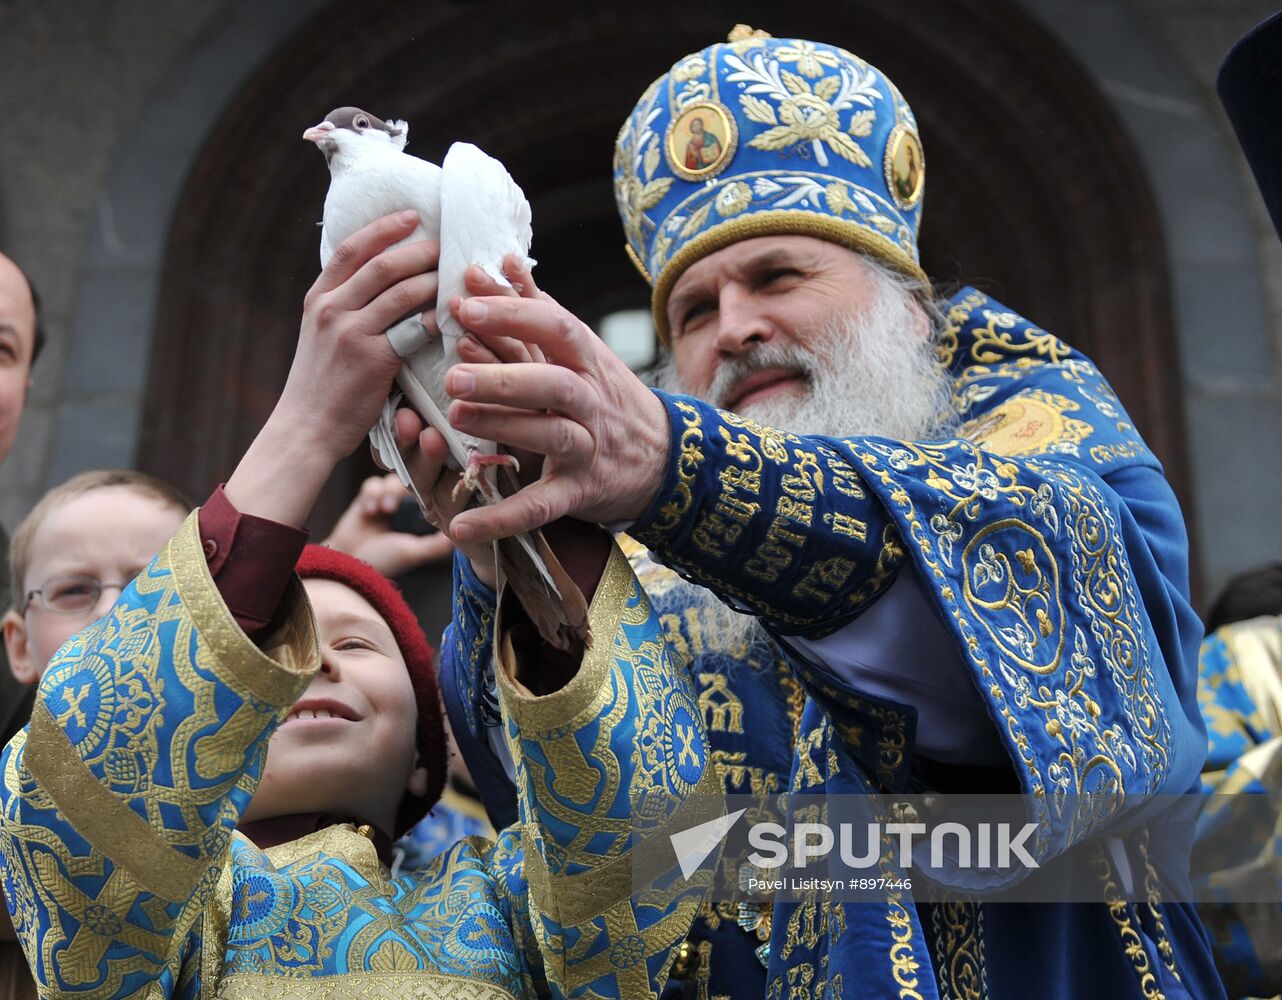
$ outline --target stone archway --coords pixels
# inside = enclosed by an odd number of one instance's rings
[[[505,162],[532,198],[541,284],[570,307],[594,315],[648,298],[624,254],[609,181],[613,137],[636,95],[678,56],[725,35],[730,26],[721,14],[668,0],[649,4],[642,22],[626,9],[607,5],[486,3],[374,0],[359,7],[338,3],[314,18],[265,62],[214,126],[186,182],[167,242],[140,448],[141,463],[199,496],[227,473],[268,412],[288,369],[302,296],[317,271],[315,227],[328,178],[319,156],[296,136],[332,106],[353,103],[412,122],[410,152],[437,159],[453,139],[471,139]],[[1091,79],[1059,45],[1010,0],[904,0],[892,13],[865,0],[834,6],[799,0],[784,14],[766,0],[746,0],[734,14],[772,32],[832,39],[869,58],[901,85],[918,114],[930,167],[923,237],[926,268],[940,281],[970,280],[1078,346],[1099,361],[1187,500],[1182,424],[1165,257],[1155,206],[1134,149]],[[316,523],[330,522],[368,465],[351,459],[317,510]]]

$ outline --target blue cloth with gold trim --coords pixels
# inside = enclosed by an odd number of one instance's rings
[[[1199,701],[1208,730],[1210,748],[1201,781],[1208,798],[1198,824],[1194,869],[1199,891],[1199,912],[1212,937],[1217,964],[1233,997],[1273,996],[1282,991],[1282,903],[1259,903],[1261,889],[1267,887],[1274,900],[1282,900],[1282,679],[1282,616],[1264,616],[1224,625],[1204,638],[1199,657]]]
[[[1195,651],[1202,629],[1188,602],[1187,544],[1177,503],[1156,460],[1094,364],[1072,348],[981,293],[967,288],[952,299],[939,350],[953,377],[953,403],[964,422],[955,441],[914,443],[872,438],[797,437],[688,399],[660,394],[674,428],[667,478],[652,507],[630,533],[683,576],[758,617],[776,634],[826,636],[861,614],[910,559],[958,644],[958,668],[968,670],[995,718],[1019,788],[1041,803],[1033,854],[1048,862],[1091,833],[1124,835],[1129,810],[1153,794],[1195,792],[1207,742],[1196,703]],[[1223,996],[1202,928],[1188,903],[1161,903],[1160,886],[1169,873],[1137,843],[1127,842],[1127,861],[1156,880],[1153,905],[976,905],[966,902],[918,907],[907,894],[889,894],[885,903],[813,909],[778,903],[773,914],[767,996],[813,996],[842,983],[861,997],[936,996],[1026,997],[1031,986],[1051,997]],[[793,730],[789,698],[775,699],[776,728],[746,746],[746,765],[778,766],[763,736],[792,729],[790,785],[798,790],[853,794],[924,790],[923,763],[914,757],[916,711],[857,692],[818,666],[789,656],[806,707]],[[1100,792],[1124,804],[1094,830],[1074,828],[1056,810],[1057,798],[1083,792]],[[686,640],[679,607],[662,620],[669,643]],[[710,725],[712,748],[740,746]],[[443,668],[443,685],[459,684],[457,660]],[[731,689],[745,705],[758,691]]]
[[[126,589],[108,616],[71,639],[56,655],[42,681],[32,722],[0,755],[0,870],[15,930],[44,996],[280,998],[384,997],[388,998],[641,997],[656,995],[704,893],[701,882],[664,875],[635,896],[629,861],[637,842],[708,819],[685,807],[714,797],[717,787],[687,676],[651,636],[660,628],[622,553],[613,551],[590,614],[599,642],[563,689],[538,699],[514,685],[501,665],[498,682],[518,770],[521,823],[490,839],[469,836],[432,859],[389,872],[370,839],[346,823],[262,851],[235,828],[262,775],[269,739],[320,665],[315,627],[300,584],[294,580],[261,650],[240,631],[210,579],[193,513],[176,537]],[[650,813],[651,828],[637,827],[633,796],[667,807]],[[672,717],[686,720],[684,734],[655,730]]]
[[[643,547],[620,535],[620,545],[645,591],[674,655],[685,664],[711,744],[711,757],[727,794],[772,794],[786,790],[805,695],[782,652],[766,637],[748,648],[719,636],[705,609],[690,605],[690,586],[673,571],[654,561]],[[466,558],[455,555],[456,612],[442,642],[439,678],[455,741],[492,820],[517,812],[517,789],[494,752],[491,734],[503,726],[494,696],[492,646],[495,594],[476,578]],[[685,979],[671,978],[663,997],[690,997],[763,996],[765,986],[764,949],[770,934],[770,909],[741,912],[735,905],[703,906],[689,939],[698,956]]]
[[[879,439],[800,437],[765,428],[697,401],[663,396],[674,430],[667,482],[632,534],[673,567],[782,634],[825,636],[859,615],[911,559],[998,727],[1020,787],[1036,808],[1032,854],[1044,864],[1092,834],[1125,832],[1126,814],[1154,794],[1193,791],[1207,745],[1196,703],[1195,653],[1201,627],[1188,602],[1186,541],[1180,511],[1155,459],[1095,367],[1075,350],[979,293],[966,290],[954,299],[940,351],[954,378],[954,405],[966,421],[958,440],[917,444]],[[1067,922],[1080,930],[1072,945],[1093,955],[1091,964],[1065,963],[1038,991],[1053,996],[1222,995],[1202,930],[1188,904],[1161,905],[1160,891],[1150,906],[979,906],[971,926],[984,923],[983,975],[992,996],[1022,996],[1046,953],[1008,942],[1051,943]],[[936,953],[960,934],[937,936],[928,919],[903,900],[891,900],[880,921],[865,907],[836,906],[806,922],[795,907],[776,907],[769,991],[860,978],[862,996],[897,996],[912,961],[939,977],[916,976],[914,989],[952,994],[956,956]],[[811,766],[794,769],[808,791],[913,790],[915,712],[865,697],[815,665],[793,660],[812,702],[803,721],[798,760],[814,744]],[[1091,826],[1057,810],[1062,796],[1093,793],[1109,796],[1117,808]],[[1151,868],[1140,844],[1127,844],[1136,872]],[[870,954],[886,954],[884,975],[870,973]],[[862,947],[856,952],[844,942],[857,924]],[[1154,871],[1156,885],[1181,873]]]

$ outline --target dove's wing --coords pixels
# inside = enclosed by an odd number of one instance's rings
[[[443,384],[447,369],[459,360],[456,347],[463,331],[448,312],[451,300],[465,294],[463,279],[467,267],[476,262],[504,285],[502,262],[507,253],[527,259],[532,236],[530,206],[503,166],[469,143],[455,143],[440,168],[388,146],[363,155],[359,165],[334,174],[327,198],[321,244],[322,263],[327,262],[336,246],[361,227],[390,212],[413,208],[420,213],[420,225],[406,241],[440,238],[441,247],[436,318],[442,335],[431,338],[415,316],[403,319],[387,331],[388,339],[403,361],[396,381],[410,404],[445,437],[453,459],[477,493],[473,502],[494,503],[502,497],[492,471],[476,454],[496,451],[494,443],[458,434],[443,417],[449,403]],[[585,599],[538,531],[505,539],[497,546],[499,567],[543,636],[559,648],[568,648],[575,640],[591,645]],[[370,437],[384,464],[395,469],[426,511],[431,500],[415,484],[397,450],[392,429],[396,402],[390,399]],[[505,492],[518,488],[508,468],[497,467],[511,479]]]
[[[456,142],[450,148],[442,165],[440,234],[441,244],[437,321],[444,337],[446,358],[452,363],[457,360],[457,342],[464,332],[449,311],[449,304],[455,296],[465,297],[464,274],[468,265],[477,264],[504,286],[509,284],[503,274],[502,261],[508,253],[527,259],[532,237],[530,206],[522,191],[501,163],[470,143]]]
[[[470,453],[481,451],[491,452],[496,449],[492,442],[486,442],[460,433],[450,425],[444,414],[450,402],[443,386],[445,373],[449,366],[444,357],[442,338],[427,339],[425,332],[416,317],[402,321],[388,332],[389,339],[397,346],[397,339],[394,335],[401,329],[410,328],[422,337],[422,344],[407,355],[398,348],[404,359],[396,380],[409,402],[428,423],[439,430],[444,437],[454,463],[460,468],[467,468]]]
[[[407,320],[388,333],[406,363],[398,381],[413,405],[445,435],[455,461],[465,468],[470,454],[495,452],[495,444],[455,432],[440,416],[450,404],[442,386],[446,370],[458,361],[457,342],[464,332],[448,310],[453,297],[465,295],[464,276],[467,267],[476,262],[505,284],[501,262],[507,253],[526,254],[532,237],[530,208],[523,194],[502,165],[469,143],[454,143],[444,160],[439,182],[441,251],[438,269],[437,323],[443,335],[430,340],[421,332],[416,342],[403,342],[398,338]]]
[[[328,232],[322,223],[321,231],[320,250],[320,260],[322,271],[326,268],[333,254],[334,248],[330,241]]]
[[[360,164],[333,176],[325,201],[322,252],[327,242],[332,250],[361,228],[386,215],[408,209],[416,210],[420,216],[419,226],[397,245],[438,238],[440,222],[441,168],[434,164],[389,147],[373,150],[363,156]]]

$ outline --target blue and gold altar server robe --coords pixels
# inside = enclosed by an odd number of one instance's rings
[[[701,890],[677,878],[632,899],[633,798],[656,797],[670,807],[659,820],[682,824],[691,791],[716,787],[689,682],[652,638],[654,616],[620,552],[611,553],[590,621],[598,641],[564,689],[538,699],[508,680],[506,661],[499,666],[499,687],[518,767],[521,822],[491,841],[469,837],[427,864],[391,875],[365,837],[350,825],[334,826],[264,851],[235,830],[262,771],[270,737],[319,665],[313,619],[298,582],[286,596],[272,634],[256,648],[236,626],[207,571],[194,516],[124,594],[109,615],[67,643],[47,670],[31,725],[4,752],[2,851],[5,893],[18,935],[45,996],[393,997],[645,997],[657,992],[700,902]],[[693,725],[678,736],[666,724],[677,715]]]
[[[1116,834],[1124,846],[1127,876],[1106,856],[1099,858],[1100,893],[1110,904],[975,904],[960,891],[950,904],[916,904],[908,892],[888,890],[882,904],[777,903],[771,915],[765,995],[772,997],[955,998],[1222,997],[1203,931],[1189,904],[1162,902],[1164,879],[1139,836],[1126,837],[1130,812],[1151,794],[1195,791],[1207,744],[1196,704],[1196,650],[1201,628],[1188,602],[1186,535],[1177,503],[1159,467],[1112,391],[1089,359],[981,293],[967,288],[953,298],[939,345],[962,424],[956,440],[914,443],[867,437],[802,437],[767,428],[695,400],[660,393],[673,429],[667,478],[646,515],[628,530],[652,555],[734,607],[756,615],[775,636],[803,693],[796,729],[786,686],[756,704],[775,719],[745,729],[756,737],[740,745],[730,727],[708,727],[713,752],[744,753],[741,764],[772,772],[781,748],[789,757],[789,787],[808,794],[906,793],[939,788],[938,770],[919,753],[916,708],[864,692],[797,652],[788,640],[838,638],[910,567],[955,646],[953,669],[966,673],[985,708],[1013,785],[1028,796],[1038,828],[1029,845],[1042,865],[1094,834]],[[725,693],[701,686],[706,721],[760,696],[739,671],[726,673]],[[1059,808],[1067,798],[1087,793],[1116,804],[1115,814],[1087,827]],[[484,682],[468,672],[452,677],[447,663],[442,683],[482,712]],[[1128,904],[1119,887],[1127,878],[1149,891],[1145,905]],[[682,641],[681,609],[665,608],[668,641]],[[691,979],[688,995],[709,996],[707,984]],[[698,680],[716,669],[706,660],[693,668]],[[464,704],[451,717],[468,719]]]
[[[670,653],[685,666],[712,748],[711,758],[726,794],[767,795],[786,791],[805,694],[779,648],[764,634],[746,642],[719,634],[710,608],[690,602],[692,587],[670,569],[654,561],[641,546],[622,534],[617,539],[656,614]],[[496,599],[494,593],[477,579],[466,559],[456,555],[454,595],[458,605],[441,647],[441,687],[457,743],[491,817],[498,823],[516,814],[517,792],[495,750],[503,726],[494,692],[492,641]],[[771,907],[710,901],[701,907],[689,940],[674,964],[665,998],[686,994],[706,1000],[720,996],[761,996],[764,990]]]
[[[1198,825],[1195,870],[1203,920],[1211,934],[1216,962],[1232,997],[1275,996],[1282,988],[1282,842],[1282,679],[1282,616],[1271,615],[1224,625],[1204,638],[1199,655],[1199,700],[1208,731],[1209,750],[1201,781],[1208,798]],[[1261,890],[1274,901],[1261,903]]]

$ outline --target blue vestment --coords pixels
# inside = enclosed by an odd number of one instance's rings
[[[1033,854],[1045,864],[1092,834],[1124,833],[1129,815],[1148,795],[1195,792],[1207,742],[1196,702],[1196,653],[1201,627],[1188,601],[1187,542],[1180,510],[1159,466],[1107,383],[1087,358],[982,294],[968,288],[953,298],[939,348],[953,381],[953,404],[964,423],[956,440],[913,443],[866,437],[800,437],[726,413],[696,400],[659,394],[672,422],[671,452],[665,483],[630,535],[681,576],[756,617],[776,636],[823,637],[858,618],[909,564],[929,591],[935,613],[955,637],[958,668],[969,672],[1009,760],[1010,786],[1030,797],[1038,827]],[[771,937],[765,978],[746,965],[723,915],[706,910],[692,937],[710,941],[711,976],[686,981],[692,995],[795,997],[1222,997],[1203,931],[1190,904],[1163,902],[1163,885],[1184,872],[1161,870],[1138,841],[1126,843],[1126,860],[1150,888],[1147,904],[976,904],[960,891],[953,903],[918,906],[909,893],[890,891],[882,904],[777,904],[767,920]],[[784,780],[806,793],[896,794],[930,789],[935,771],[915,750],[916,710],[856,691],[822,667],[772,646],[769,654],[721,648],[687,609],[690,597],[669,579],[652,595],[668,642],[684,648],[727,791]],[[443,683],[455,731],[476,776],[485,748],[483,634],[447,639]],[[1074,823],[1058,809],[1065,796],[1106,795],[1116,810],[1093,830]],[[502,782],[485,778],[481,793],[501,807]],[[1100,885],[1119,877],[1104,858]],[[728,723],[737,708],[743,733]]]
[[[272,631],[255,646],[240,630],[210,577],[194,513],[162,553],[127,587],[111,613],[67,642],[44,674],[33,718],[0,757],[0,867],[15,929],[44,997],[394,998],[643,997],[656,993],[693,918],[704,890],[683,880],[659,880],[645,894],[635,892],[628,863],[637,840],[633,795],[657,795],[672,811],[654,815],[653,836],[700,821],[684,812],[693,791],[717,791],[687,677],[649,637],[658,625],[622,554],[612,552],[590,624],[602,640],[561,690],[535,698],[501,665],[498,684],[519,769],[520,822],[491,840],[471,836],[394,874],[380,861],[368,829],[341,823],[263,850],[236,828],[263,774],[269,739],[321,665],[313,617],[297,580],[287,593]],[[660,712],[681,712],[690,725],[682,740],[653,732]]]

